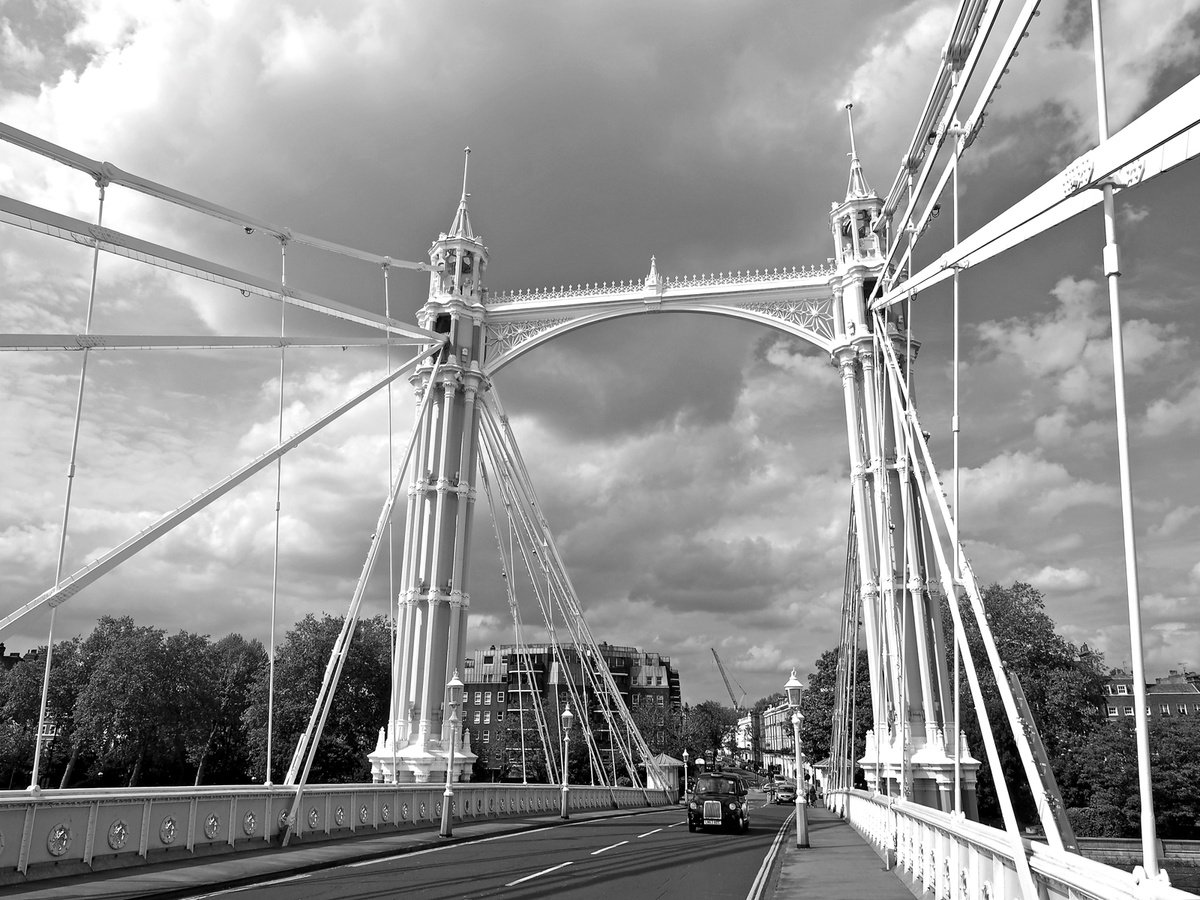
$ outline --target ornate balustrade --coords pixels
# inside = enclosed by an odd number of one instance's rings
[[[295,798],[295,788],[219,786],[199,788],[107,789],[80,791],[46,791],[36,797],[26,792],[0,792],[0,885],[126,866],[154,864],[194,856],[233,851],[280,841]],[[293,828],[293,841],[325,840],[440,825],[444,784],[393,784],[314,785],[305,788]],[[453,818],[457,823],[560,812],[560,786],[462,783],[454,785]],[[569,793],[571,811],[636,808],[670,804],[670,798],[661,790],[572,786]]]
[[[830,791],[825,798],[828,806],[846,819],[912,886],[915,893],[935,900],[1010,900],[1021,897],[1012,845],[1006,832],[906,801],[859,791]],[[1022,841],[1041,900],[1182,900],[1194,895],[1068,852],[1053,850],[1044,843],[1027,839]]]
[[[692,275],[663,276],[661,283],[667,289],[680,289],[734,285],[759,285],[805,278],[828,278],[837,272],[834,266],[822,264],[815,265]],[[486,302],[489,307],[521,301],[559,299],[617,294],[639,294],[653,288],[645,278],[618,281],[565,285],[508,291],[489,295]]]

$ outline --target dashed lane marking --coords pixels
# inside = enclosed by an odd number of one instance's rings
[[[558,865],[524,877],[515,881],[507,883],[505,887],[511,887],[538,877],[545,875],[573,864],[571,860]]]

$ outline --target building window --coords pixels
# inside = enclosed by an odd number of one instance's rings
[[[1108,716],[1118,716],[1119,712],[1117,707],[1109,706],[1108,709]]]
[[[479,724],[481,720],[481,714],[479,710],[475,710],[474,713],[473,724]]]
[[[661,686],[662,684],[662,676],[656,676],[655,682],[657,686]]]
[[[1127,695],[1128,691],[1127,686],[1123,684],[1119,684],[1121,685],[1117,685],[1116,691],[1118,695]]]
[[[475,705],[479,705],[481,702],[481,692],[477,691],[474,694],[473,701]]]
[[[490,730],[483,730],[482,741],[485,745],[486,744],[490,743]]]
[[[1193,705],[1193,713],[1199,715],[1200,715],[1200,703],[1198,703]]]
[[[483,724],[491,724],[491,710],[484,710],[483,720]]]
[[[496,696],[496,704],[503,704],[505,701],[505,691],[497,691]]]
[[[631,697],[631,707],[635,708],[638,706],[639,696],[641,696],[637,694],[633,694]]]
[[[657,705],[660,707],[664,706],[664,698],[661,694],[657,698]]]
[[[492,701],[492,693],[489,691],[484,694],[484,705],[491,705]]]
[[[1162,703],[1164,704],[1160,704],[1160,711],[1161,715],[1166,716],[1171,716],[1170,705],[1166,703]]]
[[[1178,706],[1178,711],[1179,715],[1187,715],[1187,705],[1184,703],[1180,703]]]
[[[1133,716],[1134,710],[1132,706],[1124,706],[1124,716]]]

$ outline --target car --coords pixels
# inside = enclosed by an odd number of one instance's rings
[[[788,784],[784,784],[779,786],[775,794],[774,802],[778,804],[789,803],[795,803],[797,797],[795,786]]]
[[[750,819],[746,785],[739,776],[730,774],[704,774],[696,779],[687,811],[689,832],[695,832],[700,829],[717,828],[745,832],[750,830]]]

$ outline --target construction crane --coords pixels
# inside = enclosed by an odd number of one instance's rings
[[[715,660],[734,708],[736,711],[740,711],[747,692],[735,679],[731,679],[715,648],[710,648]],[[734,683],[741,691],[740,698],[736,697],[733,688]]]

